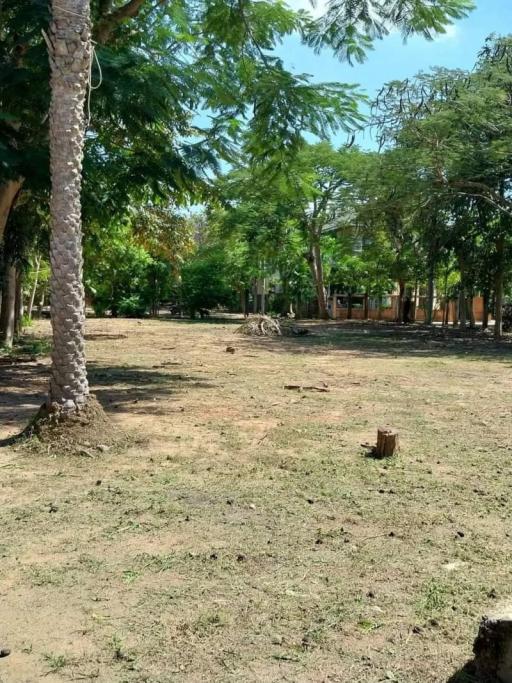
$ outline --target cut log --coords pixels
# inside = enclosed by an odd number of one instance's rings
[[[484,617],[481,622],[479,632],[474,644],[475,663],[478,680],[484,683],[512,683],[512,601],[499,606],[488,616]]]
[[[305,391],[313,391],[323,393],[327,393],[331,391],[327,385],[321,386],[306,385],[292,384],[288,384],[283,387],[288,390],[296,390],[300,392]]]
[[[398,449],[399,445],[398,433],[390,428],[382,427],[378,429],[377,438],[377,445],[375,449],[375,457],[380,458],[392,457]]]

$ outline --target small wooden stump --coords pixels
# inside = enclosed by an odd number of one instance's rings
[[[482,619],[478,635],[474,644],[475,664],[477,675],[477,680],[483,683],[512,683],[512,601],[497,607],[495,611]]]
[[[395,431],[389,428],[382,427],[378,429],[377,438],[377,445],[374,451],[374,455],[378,458],[384,458],[391,457],[395,454],[399,447],[399,443],[398,432]]]

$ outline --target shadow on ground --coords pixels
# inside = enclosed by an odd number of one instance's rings
[[[423,326],[405,326],[378,324],[357,324],[346,323],[332,324],[298,323],[309,330],[310,334],[305,336],[264,338],[258,337],[246,338],[270,351],[278,353],[302,353],[322,354],[328,351],[343,351],[366,357],[406,357],[437,358],[445,356],[454,356],[470,358],[508,361],[512,361],[512,338],[497,342],[485,332],[463,333],[457,329],[427,328]]]
[[[174,398],[178,401],[183,388],[209,389],[216,386],[202,378],[187,374],[136,366],[105,366],[91,362],[88,366],[88,372],[91,389],[107,412],[120,412],[166,414],[171,410],[168,404],[164,407],[157,405],[160,401]],[[148,406],[148,402],[155,405]]]
[[[118,413],[124,412],[146,414],[167,414],[173,411],[167,400],[175,398],[178,402],[181,392],[186,388],[207,389],[216,386],[202,378],[191,375],[137,366],[114,366],[91,363],[87,366],[91,390],[107,412]],[[0,365],[0,425],[22,431],[34,416],[46,398],[49,372],[48,365],[41,363],[14,363],[10,365]],[[10,436],[0,441],[0,446],[9,445],[14,437]],[[165,400],[165,405],[159,405]]]
[[[473,660],[471,660],[465,665],[451,676],[445,683],[482,683],[482,681],[478,678],[476,676],[475,666]]]
[[[26,426],[44,401],[46,395],[48,378],[48,366],[41,363],[15,363],[11,365],[0,365],[0,424],[3,428],[7,426],[17,427]]]

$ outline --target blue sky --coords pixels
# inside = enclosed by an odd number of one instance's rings
[[[486,37],[492,33],[512,33],[512,0],[476,0],[477,8],[465,19],[457,22],[448,28],[447,33],[436,38],[432,43],[418,37],[411,38],[405,45],[397,32],[376,43],[365,64],[353,66],[340,62],[326,51],[320,55],[316,55],[296,38],[287,39],[279,51],[287,66],[293,68],[294,72],[312,74],[314,81],[337,81],[351,83],[359,83],[369,96],[373,96],[386,81],[397,79],[404,79],[432,66],[443,66],[449,68],[471,68]],[[302,8],[321,13],[322,7],[319,1],[316,10],[312,10],[308,0],[288,0],[288,4],[294,8]],[[357,140],[362,147],[373,147],[373,141],[366,134]]]

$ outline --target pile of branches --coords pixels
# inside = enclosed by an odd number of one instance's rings
[[[281,320],[264,315],[256,315],[250,317],[238,328],[237,333],[252,336],[265,336],[269,337],[276,336],[299,336],[307,334],[308,330],[297,326],[291,320],[287,319]]]

